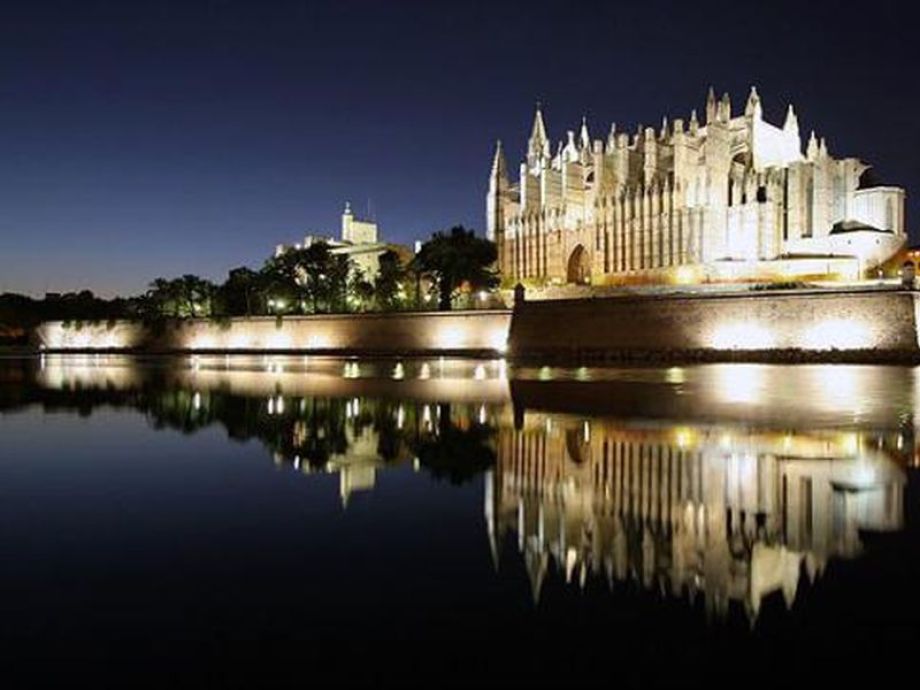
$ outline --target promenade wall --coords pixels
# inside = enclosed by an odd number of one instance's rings
[[[506,354],[521,358],[606,359],[784,359],[798,352],[806,359],[865,361],[920,358],[918,343],[918,293],[906,290],[834,289],[695,295],[651,295],[567,300],[523,301],[510,310],[342,315],[167,322],[154,329],[132,322],[74,323],[50,322],[41,325],[35,335],[37,343],[46,350],[118,350],[228,352],[298,351],[357,354]]]
[[[516,306],[510,334],[511,354],[521,356],[555,356],[587,358],[612,356],[616,358],[668,357],[680,354],[711,358],[758,358],[769,353],[854,354],[869,360],[890,355],[911,357],[918,353],[917,293],[905,290],[826,290],[767,291],[728,294],[632,296],[618,298],[526,301]]]
[[[328,315],[277,318],[273,317],[238,318],[221,321],[203,319],[168,321],[153,327],[127,321],[84,323],[49,322],[41,325],[36,333],[37,343],[48,350],[111,350],[132,349],[154,351],[306,351],[369,354],[445,352],[461,353],[506,351],[511,314],[509,310],[481,310],[479,311]]]

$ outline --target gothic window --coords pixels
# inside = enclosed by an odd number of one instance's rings
[[[756,200],[760,203],[765,203],[767,200],[767,191],[765,186],[759,186],[757,190],[757,195]]]
[[[885,229],[892,231],[896,230],[895,229],[894,224],[894,203],[893,199],[889,198],[886,203],[885,225]]]

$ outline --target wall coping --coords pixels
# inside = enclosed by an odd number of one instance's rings
[[[286,323],[339,320],[369,320],[390,319],[395,317],[412,319],[437,317],[442,318],[478,316],[511,316],[512,309],[479,309],[475,310],[431,311],[405,311],[321,314],[301,315],[281,315],[282,321]],[[164,317],[163,322],[172,324],[189,325],[199,323],[212,324],[229,323],[276,322],[279,316],[239,316],[235,317],[194,318]],[[110,321],[106,319],[69,319],[69,323],[80,321],[84,325],[105,324]],[[144,322],[139,319],[114,319],[111,323],[122,324],[140,324]],[[43,324],[62,324],[66,321],[60,319],[41,322]]]
[[[554,299],[526,299],[521,306],[589,304],[600,302],[659,302],[737,300],[760,299],[786,299],[804,297],[823,299],[843,297],[864,296],[886,294],[907,296],[917,294],[919,291],[898,287],[882,287],[850,288],[810,288],[790,290],[753,290],[734,292],[646,294],[631,293],[620,295],[587,295],[580,297],[570,297]]]

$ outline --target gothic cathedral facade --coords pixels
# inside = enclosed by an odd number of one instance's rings
[[[863,175],[870,167],[854,157],[833,158],[824,139],[810,135],[803,155],[797,115],[790,104],[782,127],[764,121],[760,97],[752,87],[742,114],[734,116],[728,94],[717,100],[710,88],[702,124],[693,110],[688,120],[664,121],[659,131],[642,125],[631,135],[611,127],[605,140],[591,138],[585,121],[552,151],[541,110],[538,105],[526,153],[513,182],[500,141],[495,149],[487,196],[487,233],[498,246],[499,268],[507,280],[549,284],[575,283],[688,282],[728,279],[753,279],[759,275],[832,274],[849,265],[849,272],[864,275],[897,252],[906,243],[903,188],[866,185]]]

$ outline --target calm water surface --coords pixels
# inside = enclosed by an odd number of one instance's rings
[[[104,355],[0,360],[0,675],[20,686],[91,679],[104,683],[246,685],[327,680],[369,682],[483,681],[531,685],[590,679],[606,685],[667,682],[694,685],[894,678],[916,669],[920,645],[916,429],[920,410],[920,370],[894,367],[725,365],[620,369],[515,367],[502,361],[434,360],[373,361],[293,357],[201,357],[142,359]]]

